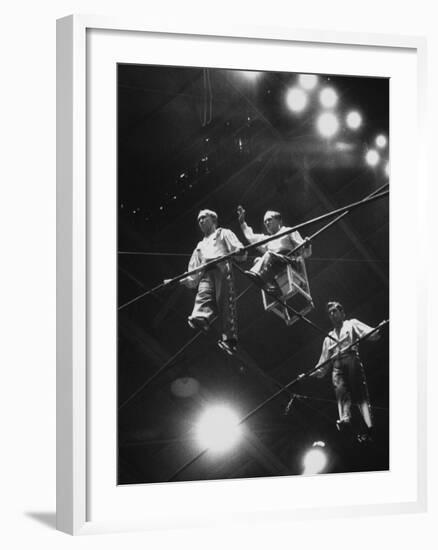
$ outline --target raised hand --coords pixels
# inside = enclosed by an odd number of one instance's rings
[[[237,208],[238,220],[240,224],[246,223],[245,222],[245,210],[240,204]]]

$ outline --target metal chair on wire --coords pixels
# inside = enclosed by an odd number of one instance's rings
[[[302,315],[305,315],[315,308],[310,291],[305,262],[303,258],[293,258],[285,257],[285,266],[275,275],[275,279],[281,291],[281,295],[276,299],[262,290],[262,297],[264,309],[273,313],[280,317],[289,326],[293,325],[300,318],[279,302],[283,301]]]

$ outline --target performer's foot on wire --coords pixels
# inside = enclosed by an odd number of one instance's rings
[[[246,270],[245,272],[244,270],[245,276],[246,275],[251,278],[256,285],[262,287],[265,285],[265,282],[262,277],[258,274],[250,270]]]
[[[371,437],[367,434],[357,434],[356,438],[358,443],[362,445],[364,445],[371,444],[373,441]]]
[[[188,323],[190,327],[194,330],[200,330],[204,332],[208,331],[210,327],[208,322],[205,318],[199,317],[189,317],[188,319]]]
[[[338,430],[338,431],[343,432],[351,428],[351,423],[350,419],[344,419],[340,420],[337,420],[336,422],[336,426]]]
[[[372,429],[368,428],[367,431],[359,434],[357,434],[356,438],[359,444],[365,444],[365,445],[373,443],[372,433]]]
[[[235,354],[237,351],[237,341],[234,339],[219,339],[217,343],[219,348],[226,353],[231,356]]]

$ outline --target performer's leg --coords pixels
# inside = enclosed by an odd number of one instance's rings
[[[250,271],[258,275],[266,280],[272,278],[271,275],[272,268],[276,261],[276,257],[270,251],[266,251],[261,257],[256,259]],[[278,264],[278,258],[277,261]]]
[[[234,348],[237,343],[237,322],[236,299],[233,271],[230,262],[224,262],[219,268],[214,270],[216,294],[217,305],[222,328],[222,340],[229,342]]]
[[[339,422],[347,424],[351,422],[351,395],[342,363],[339,361],[335,361],[332,373],[332,381],[338,405]]]
[[[189,318],[189,324],[193,327],[208,328],[215,314],[216,301],[215,290],[215,281],[213,275],[213,270],[208,270],[202,277],[199,283],[193,310]]]
[[[354,361],[354,366],[352,370],[351,376],[352,394],[353,402],[357,404],[358,409],[365,424],[368,429],[373,428],[373,422],[372,411],[369,396],[367,383],[364,368],[361,362],[357,357]]]
[[[268,251],[260,257],[256,259],[250,270],[246,272],[249,275],[256,279],[262,284],[266,285],[269,290],[276,292],[280,291],[275,276],[282,268],[283,270],[285,264],[281,260],[281,256]]]

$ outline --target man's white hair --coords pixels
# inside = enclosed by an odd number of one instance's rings
[[[265,214],[264,217],[264,222],[266,222],[266,219],[272,217],[276,218],[281,220],[282,218],[281,214],[277,211],[268,210]]]
[[[218,217],[217,213],[209,209],[202,209],[198,214],[198,221],[200,217],[206,215],[212,217],[216,222],[218,221]]]

